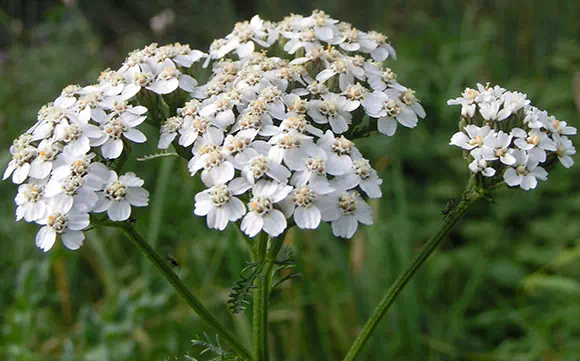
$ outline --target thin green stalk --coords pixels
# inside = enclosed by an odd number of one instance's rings
[[[269,237],[265,233],[261,233],[257,245],[257,259],[259,263],[263,263],[261,277],[258,281],[258,285],[254,291],[253,304],[253,340],[255,356],[255,361],[264,361],[268,360],[267,329],[267,317],[268,297],[267,288],[269,276],[271,269],[268,264],[266,258]]]
[[[469,207],[475,202],[485,196],[482,190],[470,182],[463,194],[461,201],[445,216],[444,223],[438,233],[428,240],[421,250],[419,254],[405,272],[399,276],[385,295],[381,300],[365,325],[363,329],[352,345],[343,361],[353,361],[361,351],[382,318],[387,312],[395,301],[397,297],[421,266],[429,257],[441,242],[450,232],[463,216]]]
[[[216,317],[207,310],[195,296],[191,293],[165,260],[139,235],[132,225],[128,224],[124,224],[119,227],[125,234],[135,245],[138,249],[144,253],[147,257],[162,273],[178,293],[187,303],[200,317],[210,327],[224,340],[227,342],[235,353],[247,360],[253,360],[251,353],[229,330],[218,321]]]
[[[255,358],[256,361],[269,361],[268,326],[268,316],[270,288],[276,260],[283,244],[286,232],[275,238],[270,238],[264,234],[261,234],[257,252],[258,257],[258,261],[263,263],[261,277],[254,293],[254,299],[253,330]],[[270,246],[269,253],[267,247],[270,241]]]

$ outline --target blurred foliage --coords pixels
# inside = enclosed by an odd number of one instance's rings
[[[418,248],[439,226],[446,203],[461,192],[467,175],[459,151],[446,145],[456,126],[458,109],[444,105],[467,85],[488,81],[526,92],[535,104],[577,127],[580,102],[580,1],[427,0],[289,1],[165,0],[40,1],[0,0],[0,166],[8,163],[10,140],[31,126],[41,105],[55,98],[68,83],[89,84],[105,67],[118,67],[127,52],[151,42],[180,41],[205,50],[212,39],[228,32],[235,22],[256,14],[276,20],[291,12],[306,13],[317,7],[362,29],[376,29],[390,35],[401,59],[391,64],[406,84],[414,85],[429,115],[413,132],[402,128],[395,138],[373,137],[360,142],[360,147],[369,155],[384,179],[384,198],[375,202],[376,224],[359,232],[351,241],[336,240],[326,226],[315,232],[290,232],[288,240],[295,250],[302,279],[284,283],[274,296],[271,314],[271,348],[276,360],[340,360],[383,293],[411,260]],[[569,170],[557,169],[536,191],[502,190],[495,197],[497,204],[478,204],[400,297],[364,351],[361,360],[523,360],[580,360],[580,185],[580,166]],[[0,212],[0,356],[1,360],[149,360],[182,359],[187,352],[196,357],[204,349],[190,345],[209,331],[122,235],[109,229],[90,231],[84,247],[77,253],[59,248],[45,255],[33,245],[36,226],[13,222],[15,185],[2,181]],[[249,344],[251,311],[232,317],[225,302],[249,255],[233,228],[223,233],[205,230],[204,220],[192,215],[194,193],[200,182],[190,178],[183,160],[164,158],[144,162],[131,161],[127,167],[138,172],[153,195],[149,209],[139,214],[138,226],[155,249],[170,247],[181,266],[180,276],[205,303]],[[151,31],[150,19],[165,9],[174,10],[174,20],[162,31]],[[136,149],[137,156],[153,152],[145,146]]]

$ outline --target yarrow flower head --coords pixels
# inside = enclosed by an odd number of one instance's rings
[[[153,44],[129,54],[119,70],[104,70],[95,84],[83,87],[76,85],[67,86],[57,98],[39,111],[36,124],[14,141],[10,151],[13,157],[3,175],[20,185],[16,199],[16,218],[42,225],[36,244],[46,252],[59,238],[68,249],[80,248],[90,223],[124,222],[130,220],[135,207],[147,207],[149,194],[143,187],[144,181],[132,172],[120,173],[132,148],[149,140],[142,128],[147,124],[157,128],[159,136],[155,145],[165,153],[173,145],[179,154],[189,159],[188,167],[192,176],[199,174],[205,188],[195,196],[194,214],[206,217],[208,228],[224,230],[231,221],[252,238],[262,231],[275,238],[294,225],[304,229],[315,229],[323,222],[330,222],[335,236],[351,238],[360,223],[372,224],[372,215],[366,199],[381,197],[382,180],[353,142],[356,136],[376,131],[390,136],[394,135],[398,125],[413,129],[426,114],[414,91],[402,85],[393,67],[383,63],[397,54],[386,36],[374,31],[364,32],[317,9],[309,16],[291,15],[278,22],[265,21],[256,15],[251,20],[236,24],[231,33],[213,42],[206,53],[178,43],[161,46]],[[563,163],[569,164],[573,148],[567,138],[573,130],[565,122],[549,124],[557,136],[551,144],[540,135],[535,149],[552,149]],[[519,93],[501,98],[512,113],[528,105]],[[502,162],[511,159],[508,155],[498,155],[506,145],[503,139],[490,145]],[[199,83],[195,75],[200,69],[210,72],[209,80]],[[542,115],[537,115],[526,124],[537,124]],[[457,141],[470,145],[470,138]]]
[[[527,190],[536,188],[538,181],[547,181],[548,171],[558,160],[564,167],[569,168],[574,164],[572,156],[577,152],[569,136],[576,135],[577,129],[533,106],[525,93],[513,92],[497,86],[477,84],[477,89],[466,88],[461,97],[449,100],[448,105],[462,105],[460,131],[452,136],[450,144],[464,149],[469,169],[482,187],[492,187],[502,183]]]

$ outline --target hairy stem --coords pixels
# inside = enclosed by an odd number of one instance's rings
[[[174,272],[169,265],[138,233],[131,224],[126,223],[120,226],[125,235],[132,241],[139,250],[143,252],[146,256],[161,272],[177,292],[208,326],[212,328],[221,338],[227,342],[235,353],[246,360],[253,360],[251,353],[227,328],[220,323],[214,315],[210,313],[192,293],[187,288],[180,278]]]
[[[353,361],[360,352],[383,317],[393,304],[399,294],[421,266],[429,257],[441,242],[450,232],[463,216],[469,207],[475,202],[485,196],[482,190],[475,185],[472,179],[463,194],[461,201],[445,216],[444,222],[437,234],[430,238],[422,248],[419,254],[405,272],[399,276],[388,291],[381,300],[365,325],[363,329],[352,345],[343,361]]]

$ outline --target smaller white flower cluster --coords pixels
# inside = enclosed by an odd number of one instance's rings
[[[11,148],[12,159],[4,173],[4,179],[11,176],[14,183],[21,184],[15,201],[17,205],[16,218],[43,225],[36,238],[36,244],[46,252],[52,247],[58,235],[68,249],[78,249],[84,240],[83,230],[89,226],[89,213],[106,212],[111,221],[125,221],[131,216],[131,206],[142,207],[148,205],[148,192],[142,188],[143,181],[132,173],[119,176],[102,163],[109,165],[119,158],[130,142],[143,143],[148,139],[137,127],[147,119],[147,108],[137,104],[136,95],[144,89],[154,94],[167,94],[180,89],[186,94],[196,87],[197,81],[186,73],[192,64],[203,58],[205,54],[180,44],[159,47],[155,44],[132,53],[118,71],[107,70],[101,73],[97,84],[84,87],[73,85],[66,87],[55,101],[46,105],[39,111],[37,121],[32,128],[15,140]]]
[[[449,100],[447,105],[462,105],[461,131],[453,135],[450,144],[468,151],[469,168],[473,173],[489,179],[504,181],[508,185],[514,187],[518,186],[525,190],[535,189],[538,180],[546,181],[548,173],[545,168],[552,165],[557,159],[564,167],[569,168],[574,164],[572,157],[577,151],[568,136],[577,134],[577,129],[539,109],[531,105],[525,93],[507,91],[502,87],[478,84],[476,89],[466,88],[461,97]]]

